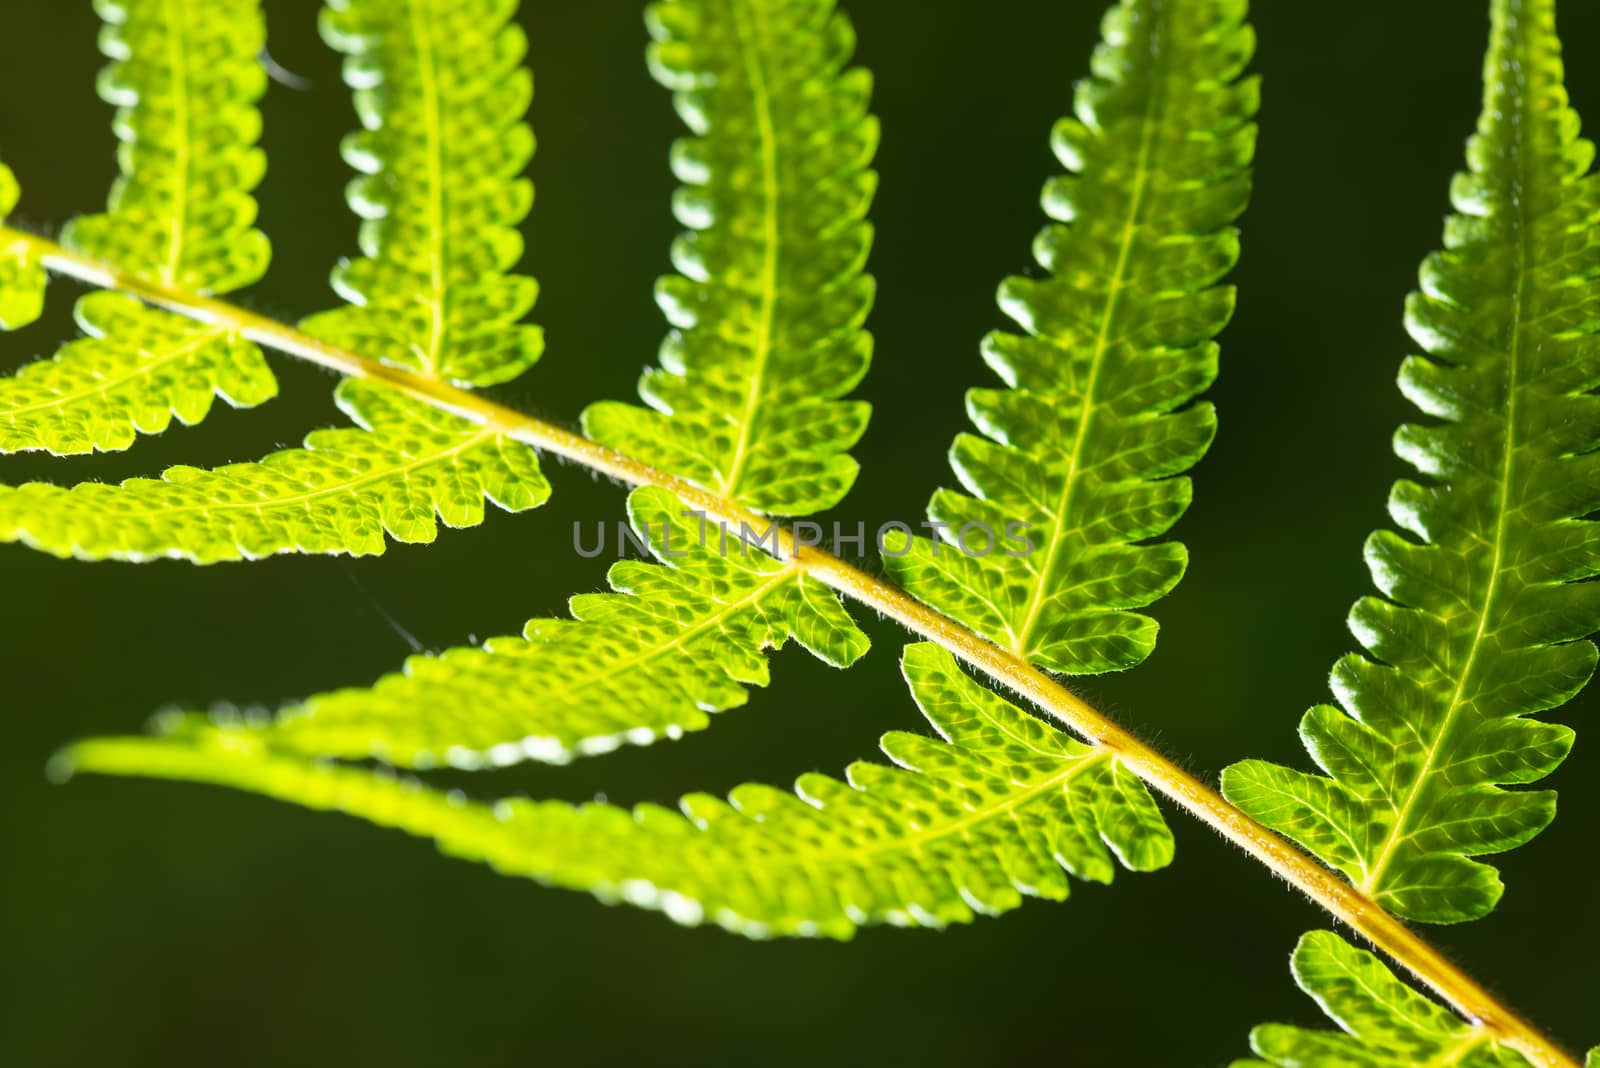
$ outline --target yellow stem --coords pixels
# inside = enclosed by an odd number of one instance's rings
[[[1260,862],[1397,962],[1496,1042],[1517,1051],[1539,1068],[1580,1068],[1578,1062],[1497,999],[1373,899],[1237,808],[1215,791],[1016,654],[994,644],[887,583],[818,548],[801,544],[779,523],[776,554],[828,585],[947,649],[974,668],[1027,699],[1088,742],[1107,748],[1141,779]],[[313,338],[276,321],[219,300],[194,295],[123,272],[35,235],[0,225],[0,248],[25,253],[53,271],[97,286],[119,290],[201,322],[221,326],[261,344],[344,374],[387,384],[429,404],[545,452],[555,454],[632,485],[660,487],[719,521],[764,532],[773,521],[683,479],[648,466],[597,442],[433,378],[383,364]]]

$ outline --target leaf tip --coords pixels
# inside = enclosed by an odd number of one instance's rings
[[[76,776],[79,764],[75,746],[69,746],[51,755],[46,764],[44,772],[47,781],[54,785],[64,785]]]

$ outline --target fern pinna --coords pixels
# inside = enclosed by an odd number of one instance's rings
[[[872,338],[861,328],[872,303],[873,281],[864,271],[872,230],[864,220],[877,184],[869,166],[879,138],[876,120],[867,113],[872,78],[863,68],[845,69],[855,44],[850,23],[827,3],[726,3],[663,3],[649,7],[651,73],[674,92],[678,113],[696,135],[673,145],[672,169],[683,184],[673,201],[674,214],[688,229],[671,248],[678,274],[660,280],[656,299],[675,328],[661,347],[661,368],[645,374],[638,390],[648,409],[616,403],[592,404],[583,415],[584,430],[593,438],[764,514],[804,515],[836,505],[853,484],[858,467],[847,451],[866,430],[869,405],[843,399],[867,371]]]
[[[1152,792],[1199,816],[1375,944],[1449,1005],[1436,1005],[1337,934],[1308,934],[1293,955],[1293,975],[1344,1031],[1258,1027],[1251,1044],[1272,1065],[1576,1063],[1401,923],[1481,916],[1500,896],[1494,871],[1470,858],[1524,842],[1554,815],[1549,794],[1501,789],[1541,778],[1567,753],[1572,732],[1521,717],[1556,706],[1586,682],[1594,663],[1586,578],[1600,570],[1587,527],[1591,384],[1589,149],[1563,96],[1551,0],[1495,0],[1484,118],[1454,193],[1458,211],[1407,318],[1429,357],[1406,362],[1401,388],[1444,426],[1401,431],[1399,448],[1434,484],[1400,483],[1391,507],[1421,543],[1377,534],[1367,552],[1386,600],[1363,601],[1351,621],[1372,657],[1342,660],[1334,679],[1345,709],[1313,709],[1302,732],[1329,779],[1249,761],[1228,770],[1225,799],[1065,689],[1055,677],[1128,669],[1150,655],[1157,624],[1143,613],[1182,578],[1186,550],[1165,537],[1190,503],[1189,470],[1209,447],[1217,415],[1200,397],[1215,379],[1251,174],[1259,94],[1245,0],[1121,0],[1105,16],[1102,43],[1051,143],[1066,172],[1046,185],[1037,277],[1004,282],[999,305],[1023,330],[986,339],[982,356],[1007,387],[973,389],[950,459],[963,491],[939,490],[927,509],[938,538],[885,537],[882,563],[896,587],[807,544],[777,522],[830,509],[852,488],[868,406],[848,396],[868,369],[876,121],[850,22],[831,0],[660,0],[648,9],[649,65],[691,132],[671,150],[680,235],[656,295],[671,328],[634,404],[601,401],[583,412],[581,436],[495,403],[480,390],[518,378],[541,357],[534,282],[516,271],[531,203],[528,46],[511,0],[328,0],[320,29],[343,59],[361,128],[344,142],[361,253],[332,272],[341,305],[288,327],[225,300],[264,272],[270,249],[254,225],[264,22],[250,0],[103,0],[106,99],[117,106],[122,174],[106,213],[71,222],[58,243],[6,226],[0,254],[0,325],[19,329],[40,316],[49,271],[99,287],[77,304],[84,336],[0,383],[0,452],[126,450],[142,435],[275,396],[266,347],[339,371],[338,405],[353,421],[253,463],[169,469],[159,480],[0,487],[0,537],[65,557],[212,562],[286,553],[370,554],[484,521],[486,500],[517,512],[546,502],[539,450],[630,482],[629,523],[653,559],[615,564],[608,592],[574,596],[569,619],[532,619],[521,634],[413,659],[375,684],[316,695],[273,716],[164,713],[151,736],[91,739],[65,749],[54,768],[218,783],[398,828],[501,871],[753,935],[848,936],[865,923],[940,926],[1068,895],[1068,875],[1097,882],[1170,863],[1174,841]],[[410,773],[568,760],[700,731],[768,682],[767,652],[793,640],[840,669],[869,651],[841,592],[928,638],[905,649],[902,673],[935,736],[895,731],[841,780],[808,773],[789,791],[749,784],[668,807],[466,799]],[[1081,736],[1073,740],[973,676],[1010,688]],[[16,180],[0,168],[0,215],[17,205]]]
[[[885,547],[887,568],[911,593],[1039,667],[1076,675],[1139,664],[1154,648],[1156,623],[1135,611],[1166,595],[1181,577],[1188,557],[1180,542],[1145,542],[1167,532],[1190,503],[1190,482],[1178,476],[1202,456],[1216,431],[1212,406],[1190,402],[1216,378],[1218,350],[1214,340],[1234,308],[1232,288],[1216,284],[1239,258],[1239,238],[1232,225],[1248,199],[1259,83],[1239,76],[1254,49],[1242,3],[1122,4],[1109,12],[1093,78],[1078,86],[1076,117],[1060,120],[1051,136],[1055,154],[1070,173],[1050,180],[1042,201],[1054,222],[1039,234],[1033,251],[1047,279],[1010,278],[1000,288],[999,305],[1027,331],[1025,336],[996,332],[983,343],[984,358],[1010,389],[973,389],[966,410],[983,435],[961,435],[950,449],[952,467],[968,493],[939,490],[927,510],[937,529],[959,548],[969,526],[1027,537],[1034,551],[975,555],[903,538]]]
[[[1595,523],[1585,518],[1600,501],[1593,446],[1600,435],[1593,311],[1600,296],[1592,144],[1578,137],[1578,116],[1567,104],[1553,0],[1494,0],[1481,116],[1450,194],[1456,212],[1445,224],[1445,250],[1427,258],[1406,308],[1406,328],[1427,354],[1402,363],[1399,388],[1437,424],[1403,426],[1394,449],[1428,481],[1396,482],[1388,501],[1392,520],[1417,540],[1383,529],[1367,539],[1365,560],[1385,598],[1365,597],[1349,613],[1350,628],[1371,655],[1340,659],[1330,680],[1341,706],[1317,705],[1301,720],[1300,735],[1325,777],[1251,760],[1227,768],[1222,783],[1228,798],[1342,872],[1370,898],[1405,918],[1446,924],[1490,913],[1504,891],[1496,869],[1472,858],[1510,850],[1536,836],[1555,816],[1554,792],[1510,789],[1548,776],[1573,747],[1573,730],[1524,717],[1563,705],[1589,682],[1598,656],[1588,637],[1600,624],[1592,576],[1600,570]],[[1348,1034],[1339,1037],[1273,1026],[1256,1029],[1251,1045],[1273,1064],[1434,1063],[1497,1065],[1526,1063],[1488,1027],[1465,1028],[1400,986],[1378,962],[1325,932],[1307,937],[1295,954],[1296,977]]]
[[[1483,116],[1468,146],[1468,168],[1454,183],[1444,251],[1428,257],[1405,315],[1409,332],[1428,355],[1405,360],[1399,385],[1410,401],[1442,423],[1401,427],[1394,448],[1427,480],[1397,482],[1388,501],[1393,521],[1417,540],[1382,530],[1366,542],[1366,561],[1385,598],[1365,598],[1352,609],[1349,626],[1372,656],[1349,655],[1335,666],[1331,682],[1342,707],[1317,706],[1301,722],[1301,736],[1328,778],[1249,761],[1230,768],[1223,784],[1231,800],[1300,842],[1402,917],[1453,923],[1489,913],[1503,892],[1496,869],[1470,858],[1515,848],[1543,830],[1555,815],[1554,792],[1503,789],[1540,780],[1565,759],[1574,739],[1570,728],[1524,718],[1562,705],[1591,679],[1598,654],[1586,637],[1600,625],[1600,586],[1580,581],[1600,571],[1600,528],[1584,517],[1600,503],[1600,469],[1591,450],[1600,433],[1593,324],[1600,249],[1588,225],[1600,206],[1589,171],[1594,153],[1567,104],[1551,0],[1499,0],[1486,64]]]
[[[1067,896],[1065,869],[1083,878],[1109,882],[1115,857],[1138,871],[1162,866],[1172,857],[1171,835],[1143,785],[1107,751],[1074,742],[971,681],[936,645],[916,644],[907,650],[903,666],[912,692],[941,739],[906,733],[885,735],[882,748],[898,767],[862,762],[850,766],[845,782],[815,773],[801,777],[793,793],[751,783],[735,789],[727,801],[703,794],[685,796],[677,812],[649,804],[635,809],[513,799],[485,806],[390,775],[306,760],[252,734],[187,716],[170,719],[161,739],[99,739],[75,746],[70,759],[93,770],[167,776],[229,785],[319,808],[336,809],[437,840],[444,852],[486,862],[503,872],[590,891],[602,899],[661,909],[680,923],[715,922],[744,935],[849,935],[861,923],[940,925],[1017,907],[1023,893],[1057,899]]]

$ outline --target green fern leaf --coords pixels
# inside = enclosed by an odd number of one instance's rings
[[[1010,389],[973,389],[966,398],[969,415],[984,436],[961,435],[951,450],[952,466],[969,495],[941,489],[928,507],[941,539],[886,538],[886,567],[912,594],[1042,668],[1076,674],[1122,669],[1141,662],[1155,646],[1156,623],[1134,611],[1157,601],[1179,581],[1188,556],[1180,543],[1140,544],[1167,532],[1190,503],[1190,483],[1179,475],[1202,457],[1215,431],[1212,406],[1189,403],[1212,384],[1218,363],[1214,338],[1232,315],[1233,291],[1217,284],[1238,259],[1238,237],[1231,225],[1248,202],[1259,90],[1256,78],[1239,79],[1255,44],[1243,0],[1126,0],[1108,12],[1092,78],[1078,85],[1075,119],[1063,119],[1053,133],[1054,150],[1070,174],[1050,181],[1042,202],[1054,221],[1035,242],[1035,255],[1049,278],[1011,278],[999,290],[1000,305],[1027,334],[995,333],[984,343],[983,356]]]
[[[659,908],[684,924],[709,920],[744,934],[849,936],[860,924],[876,922],[937,926],[1016,908],[1024,894],[1061,900],[1069,890],[1065,872],[1096,881],[1110,881],[1117,859],[1133,871],[1160,868],[1172,858],[1171,834],[1141,783],[1107,750],[1083,746],[975,684],[939,647],[914,644],[905,653],[905,674],[941,741],[899,731],[885,736],[882,747],[899,767],[857,762],[844,782],[814,773],[800,778],[796,794],[754,784],[738,787],[727,802],[701,793],[683,798],[680,814],[649,804],[631,811],[603,804],[574,805],[515,800],[488,807],[388,775],[261,749],[250,738],[188,717],[169,723],[166,737],[92,740],[71,748],[56,770],[145,775],[225,784],[320,809],[336,809],[437,840],[444,851],[550,884],[591,891],[606,900]]]
[[[426,768],[441,763],[471,769],[531,759],[558,762],[705,728],[709,714],[744,704],[747,686],[768,682],[766,650],[780,648],[791,636],[833,666],[850,666],[869,646],[832,591],[785,562],[706,530],[665,490],[641,487],[628,500],[632,526],[660,563],[620,561],[609,572],[615,593],[578,595],[571,600],[574,620],[534,619],[519,638],[497,637],[481,645],[408,659],[404,672],[384,678],[371,688],[351,688],[319,696],[288,709],[270,726],[245,722],[235,728],[261,746],[283,752],[350,758],[374,757],[392,765]]]
[[[47,280],[46,271],[26,247],[0,249],[0,330],[15,330],[34,322],[42,314]],[[20,195],[20,189],[14,174],[5,164],[0,164],[0,222],[4,221],[15,207]]]
[[[127,449],[139,434],[158,434],[169,427],[173,414],[189,426],[204,419],[218,395],[235,407],[251,407],[274,397],[278,385],[256,346],[228,331],[147,307],[127,296],[101,291],[81,297],[74,311],[79,325],[89,337],[66,344],[54,358],[30,363],[14,376],[0,379],[0,451],[45,450],[58,455]]]
[[[63,243],[114,270],[193,293],[221,293],[250,284],[262,276],[271,254],[266,237],[253,227],[257,209],[251,193],[264,172],[264,158],[255,145],[262,124],[255,104],[266,82],[257,60],[265,36],[258,0],[99,0],[96,6],[107,23],[100,44],[114,62],[101,74],[100,95],[119,107],[116,122],[122,175],[113,189],[108,213],[77,218],[65,228]],[[214,395],[237,407],[251,407],[276,396],[276,382],[258,346],[223,329],[200,326],[171,312],[137,309],[129,299],[102,293],[81,298],[75,316],[90,338],[65,345],[53,358],[26,365],[18,375],[0,380],[0,452],[37,449],[66,454],[127,449],[141,433],[161,433],[176,416],[189,425],[207,416]],[[39,266],[15,260],[0,285],[23,321],[38,316],[44,286]],[[0,189],[0,206],[15,203],[15,185]]]
[[[250,194],[265,172],[265,157],[255,145],[262,124],[254,103],[265,90],[266,76],[257,59],[265,41],[259,0],[96,0],[96,9],[107,24],[100,45],[113,62],[102,74],[98,88],[103,99],[119,107],[114,129],[122,143],[119,159],[123,175],[113,190],[107,213],[75,219],[63,233],[63,243],[124,271],[192,292],[223,293],[257,282],[267,267],[271,246],[255,226],[256,206]]]
[[[1485,109],[1451,193],[1457,212],[1445,229],[1446,251],[1429,256],[1407,310],[1408,329],[1429,356],[1408,358],[1400,373],[1401,390],[1440,425],[1402,427],[1395,449],[1430,481],[1396,483],[1389,502],[1392,519],[1419,541],[1385,530],[1371,536],[1365,550],[1374,581],[1389,599],[1365,598],[1351,610],[1350,626],[1372,657],[1348,655],[1335,666],[1331,683],[1342,707],[1318,706],[1304,716],[1300,734],[1327,778],[1252,760],[1228,768],[1223,787],[1232,802],[1306,846],[1399,915],[1428,922],[1458,922],[1489,913],[1504,890],[1495,868],[1469,858],[1508,850],[1538,835],[1556,813],[1553,791],[1505,791],[1501,785],[1533,783],[1560,765],[1574,741],[1570,729],[1522,718],[1563,704],[1589,682],[1597,651],[1584,637],[1600,627],[1600,586],[1581,580],[1600,573],[1600,527],[1582,518],[1600,504],[1600,408],[1588,392],[1600,379],[1600,353],[1593,338],[1600,248],[1590,223],[1600,210],[1600,190],[1586,174],[1594,154],[1566,100],[1551,0],[1495,0],[1492,42],[1485,65]]]
[[[520,175],[534,152],[534,134],[523,120],[533,93],[532,76],[521,64],[528,46],[523,30],[510,22],[517,0],[333,0],[324,11],[321,28],[329,45],[347,54],[344,69],[364,129],[344,142],[344,158],[363,175],[350,185],[348,202],[365,221],[359,238],[364,258],[339,264],[332,285],[350,306],[311,317],[302,328],[348,350],[428,375],[479,387],[509,380],[531,367],[543,350],[542,331],[534,325],[517,325],[537,299],[537,284],[530,278],[508,273],[524,252],[518,226],[530,211],[534,188]]]
[[[638,390],[650,409],[617,403],[595,403],[583,415],[588,435],[758,512],[806,515],[833,506],[850,490],[859,466],[846,452],[863,434],[871,408],[864,402],[842,400],[867,371],[872,339],[861,327],[873,302],[873,280],[863,272],[873,234],[865,219],[877,182],[869,167],[878,139],[878,124],[867,112],[872,80],[861,68],[843,70],[854,48],[854,30],[830,0],[666,0],[649,8],[651,71],[675,93],[678,112],[696,135],[674,146],[672,167],[683,185],[673,203],[678,220],[690,229],[672,248],[678,275],[661,280],[656,297],[675,329],[663,345],[660,368],[645,373]]]
[[[1372,953],[1351,946],[1332,931],[1315,931],[1304,935],[1293,954],[1292,967],[1296,981],[1344,1031],[1340,1033],[1273,1024],[1257,1027],[1251,1034],[1252,1049],[1263,1061],[1238,1062],[1235,1068],[1266,1063],[1284,1068],[1415,1068],[1420,1065],[1448,1065],[1454,1068],[1525,1068],[1529,1064],[1521,1055],[1497,1043],[1486,1029],[1469,1024],[1407,987]]]
[[[119,485],[87,483],[68,488],[37,483],[0,488],[0,541],[18,541],[59,556],[140,561],[172,556],[200,563],[256,558],[283,552],[378,554],[385,550],[385,533],[401,542],[431,542],[437,535],[436,515],[453,528],[481,523],[485,496],[509,512],[534,508],[548,498],[549,488],[530,449],[379,385],[346,379],[336,394],[337,403],[360,427],[322,430],[309,435],[304,448],[279,451],[256,463],[234,464],[211,470],[180,466],[168,469],[160,480],[132,479]]]

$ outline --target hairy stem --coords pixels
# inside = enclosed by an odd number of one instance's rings
[[[841,593],[893,619],[920,636],[941,645],[975,669],[1026,698],[1088,742],[1104,747],[1149,785],[1229,840],[1384,952],[1495,1041],[1513,1049],[1541,1068],[1580,1068],[1577,1062],[1365,893],[1228,802],[1218,793],[1015,653],[999,647],[887,583],[818,548],[801,544],[779,523],[776,554]],[[219,300],[184,292],[151,280],[130,275],[33,234],[0,225],[0,249],[36,259],[51,271],[100,287],[118,290],[185,316],[235,332],[262,345],[347,375],[377,381],[497,433],[633,485],[660,487],[719,521],[764,532],[772,521],[694,484],[649,466],[587,438],[434,378],[386,365],[320,341],[279,322]]]

